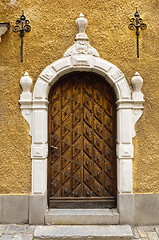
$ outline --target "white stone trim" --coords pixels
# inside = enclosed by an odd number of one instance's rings
[[[0,23],[0,41],[1,43],[1,39],[2,35],[4,35],[10,27],[10,23]]]
[[[142,95],[142,99],[138,99],[136,100],[132,99],[133,94],[131,94],[130,89],[123,73],[114,65],[100,58],[95,57],[91,55],[79,55],[81,54],[62,58],[46,67],[40,75],[35,85],[33,93],[33,100],[30,99],[30,93],[27,100],[26,94],[24,100],[21,93],[21,100],[19,101],[21,105],[23,115],[30,125],[31,129],[32,142],[31,151],[31,157],[33,162],[32,177],[32,194],[40,193],[44,194],[47,189],[47,164],[44,164],[43,161],[47,162],[48,148],[48,96],[50,88],[59,78],[67,73],[77,71],[81,71],[94,72],[104,77],[107,82],[114,88],[117,98],[117,142],[116,151],[118,160],[117,169],[118,167],[117,176],[117,187],[119,193],[132,193],[133,189],[133,182],[132,163],[134,151],[133,148],[132,139],[135,135],[135,129],[134,131],[135,124],[142,114],[144,100]]]

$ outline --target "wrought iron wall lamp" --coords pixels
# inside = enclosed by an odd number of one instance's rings
[[[20,19],[16,20],[16,24],[13,29],[14,32],[20,32],[21,42],[21,62],[23,62],[23,39],[25,30],[27,32],[29,32],[31,30],[31,26],[29,24],[29,20],[26,20],[25,15],[24,17],[24,12],[22,9],[22,17],[21,15],[20,20],[18,20]]]
[[[131,30],[135,30],[136,27],[137,44],[137,58],[139,58],[139,33],[140,35],[139,31],[139,28],[142,28],[140,29],[145,30],[147,27],[148,26],[144,23],[143,22],[142,18],[140,18],[140,16],[137,10],[137,9],[136,7],[136,11],[134,15],[135,18],[131,18],[130,21],[131,22],[128,26],[129,29]]]

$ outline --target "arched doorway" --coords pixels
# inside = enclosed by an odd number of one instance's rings
[[[62,58],[54,62],[43,70],[39,76],[34,87],[33,96],[30,92],[31,81],[27,73],[22,77],[24,81],[20,81],[24,92],[20,96],[19,104],[21,104],[22,114],[30,126],[30,134],[32,137],[31,153],[32,163],[32,186],[29,207],[29,224],[43,224],[46,212],[47,212],[47,188],[49,184],[47,184],[48,150],[51,151],[50,144],[48,147],[48,97],[51,86],[55,86],[61,76],[65,76],[69,73],[72,73],[77,71],[94,73],[99,74],[104,81],[109,83],[113,89],[116,95],[117,127],[116,155],[117,169],[117,208],[120,214],[120,223],[133,223],[134,219],[133,188],[133,156],[134,152],[132,140],[135,135],[135,124],[141,116],[142,114],[144,100],[141,91],[142,81],[143,81],[139,73],[136,73],[132,79],[133,88],[131,92],[128,83],[120,69],[111,63],[99,57],[98,52],[89,44],[87,35],[85,33],[86,25],[87,23],[82,14],[77,21],[79,30],[76,36],[75,44],[68,49]],[[98,133],[94,131],[94,133],[100,137]],[[101,95],[103,92],[103,86],[102,88]],[[111,197],[115,198],[115,194]],[[93,200],[93,207],[95,204]],[[97,200],[101,197],[97,197]]]
[[[88,208],[101,207],[115,207],[116,205],[116,156],[116,107],[115,105],[116,99],[114,91],[110,85],[106,82],[104,78],[97,74],[89,72],[74,72],[65,75],[58,80],[52,87],[49,94],[49,107],[48,142],[49,146],[48,169],[48,194],[49,206],[58,208],[84,207]]]

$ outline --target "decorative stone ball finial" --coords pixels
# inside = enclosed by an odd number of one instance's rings
[[[76,21],[76,23],[78,30],[79,33],[76,35],[76,40],[81,40],[79,39],[83,40],[81,39],[85,40],[88,39],[87,34],[85,32],[87,25],[87,20],[85,19],[83,14],[81,13],[79,17]]]
[[[30,90],[32,83],[32,79],[30,78],[28,73],[26,72],[22,78],[20,79],[20,83],[23,90],[23,93],[20,95],[20,99],[23,100],[31,100],[32,96],[31,95]]]
[[[143,83],[143,79],[142,78],[138,72],[136,72],[132,78],[131,80],[133,88],[133,90],[134,90],[132,94],[133,100],[143,100],[143,94],[141,92],[141,88]]]

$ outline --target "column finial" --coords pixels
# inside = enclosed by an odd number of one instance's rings
[[[79,17],[78,19],[77,17],[76,23],[78,30],[78,34],[76,36],[75,40],[88,40],[87,34],[85,32],[87,25],[87,20],[85,19],[83,14],[81,13]]]
[[[64,57],[67,57],[73,55],[83,54],[92,55],[96,57],[99,57],[99,55],[97,51],[89,44],[87,34],[85,32],[87,25],[87,20],[85,19],[83,14],[81,13],[79,17],[77,18],[76,23],[78,30],[78,32],[75,38],[75,44],[68,49],[64,54]]]

